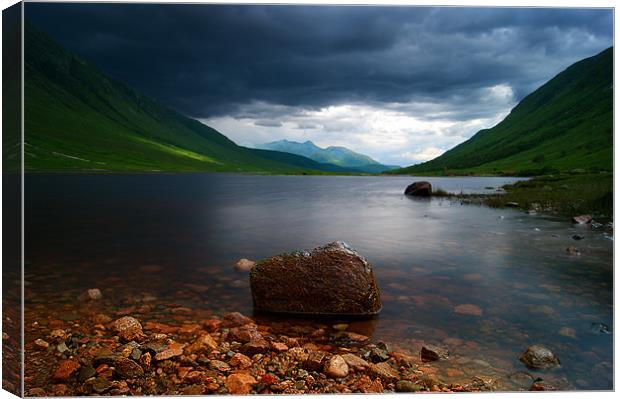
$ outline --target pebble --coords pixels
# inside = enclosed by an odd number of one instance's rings
[[[137,340],[140,341],[144,336],[140,322],[136,319],[130,316],[126,316],[121,318],[114,321],[113,326],[114,329],[122,340],[127,341]]]
[[[230,370],[231,368],[227,363],[219,360],[211,360],[209,363],[209,368],[213,369],[214,370],[222,371],[222,372]]]
[[[405,380],[401,380],[397,382],[395,387],[397,392],[417,392],[422,391],[423,387],[411,381]]]
[[[353,354],[349,353],[345,354],[343,354],[342,357],[344,359],[348,366],[354,369],[361,370],[369,367],[369,363],[363,359]]]
[[[321,369],[326,355],[326,353],[321,351],[309,351],[307,358],[303,363],[303,368],[310,371],[317,371]]]
[[[252,364],[252,360],[247,356],[241,353],[235,353],[231,358],[229,362],[230,365],[237,368],[241,369],[245,369],[250,367]]]
[[[422,361],[427,362],[434,361],[442,359],[448,359],[448,350],[444,348],[434,345],[425,344],[421,349],[420,356]]]
[[[62,360],[55,370],[51,378],[56,381],[65,381],[71,378],[80,368],[80,364],[72,360]]]
[[[570,255],[573,256],[577,256],[581,254],[579,249],[573,246],[570,246],[566,248],[566,252]]]
[[[280,342],[272,342],[271,345],[272,349],[273,349],[278,352],[283,352],[288,351],[289,347],[285,344]]]
[[[572,328],[568,327],[562,327],[558,332],[559,335],[565,336],[571,338],[576,339],[576,330]]]
[[[208,352],[219,349],[216,342],[209,333],[203,333],[191,344],[185,348],[185,352],[188,353]]]
[[[222,323],[222,327],[228,328],[233,327],[237,327],[248,324],[253,323],[253,320],[245,316],[238,312],[232,312],[225,315]]]
[[[228,376],[225,384],[226,388],[230,394],[241,394],[243,395],[248,394],[251,392],[253,385],[257,383],[256,379],[253,376],[246,374],[235,373]]]
[[[540,369],[541,368],[551,368],[559,366],[560,364],[559,360],[554,354],[551,350],[541,345],[532,345],[523,352],[519,358],[528,368]]]
[[[57,344],[56,350],[61,353],[65,352],[69,350],[67,346],[67,345],[63,342],[58,345]]]
[[[179,356],[183,354],[183,345],[175,343],[173,343],[168,346],[168,348],[156,354],[154,358],[158,361],[164,360]]]
[[[243,345],[240,349],[241,352],[248,356],[255,356],[253,355],[264,353],[268,351],[270,347],[269,343],[263,339],[254,340],[247,343]]]
[[[99,377],[97,377],[89,384],[91,385],[93,390],[98,393],[103,393],[112,387],[112,384],[107,379]]]
[[[87,295],[90,300],[99,300],[102,298],[102,294],[100,290],[97,288],[87,289]]]
[[[114,366],[117,374],[121,377],[126,379],[130,379],[139,378],[144,376],[144,371],[140,365],[134,361],[130,359],[122,357],[118,357],[114,362]]]
[[[34,344],[38,347],[42,349],[46,349],[49,347],[49,343],[42,339],[36,339],[34,342]]]
[[[572,236],[572,239],[575,240],[583,240],[585,237],[582,235],[581,235],[576,234]]]
[[[96,370],[94,367],[90,366],[82,366],[80,370],[78,377],[79,381],[83,382],[96,375]]]
[[[334,355],[326,362],[325,369],[325,373],[329,376],[336,378],[343,378],[347,376],[349,371],[349,367],[343,357],[339,355]]]
[[[399,381],[400,377],[397,371],[387,362],[380,362],[382,363],[372,364],[370,370],[370,374],[386,382],[394,382]]]
[[[481,316],[482,316],[482,309],[476,305],[470,304],[462,304],[455,306],[454,311],[455,313],[464,315]]]
[[[255,262],[244,258],[242,258],[237,261],[234,266],[235,269],[240,271],[249,272],[255,264]]]
[[[590,215],[581,215],[577,216],[574,216],[572,219],[573,223],[578,224],[586,224],[591,222],[592,220],[592,216]]]

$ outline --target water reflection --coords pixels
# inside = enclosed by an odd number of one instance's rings
[[[542,343],[551,348],[562,361],[562,368],[552,373],[580,389],[607,389],[611,388],[612,335],[592,333],[591,323],[612,324],[613,297],[612,276],[612,242],[602,234],[554,217],[468,205],[446,199],[410,200],[401,194],[412,178],[287,176],[283,177],[204,174],[163,175],[31,175],[26,178],[26,216],[28,307],[61,313],[84,289],[96,286],[110,293],[109,306],[128,306],[137,298],[151,297],[201,312],[252,311],[247,277],[230,266],[239,258],[257,259],[296,249],[309,249],[333,240],[344,240],[364,254],[374,266],[384,300],[382,313],[371,321],[340,320],[351,324],[351,330],[415,351],[425,342],[447,345],[467,372],[440,370],[448,378],[462,378],[493,369],[509,381],[512,374],[529,372],[516,358],[530,344]],[[435,185],[452,192],[494,191],[511,178],[428,178]],[[565,251],[569,245],[579,246],[582,256],[571,256]],[[578,243],[571,238],[576,233],[586,237]]]

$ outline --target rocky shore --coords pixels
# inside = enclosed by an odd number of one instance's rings
[[[493,378],[481,376],[459,383],[445,383],[438,377],[433,362],[449,357],[447,351],[428,344],[419,354],[395,351],[383,342],[374,342],[369,337],[350,331],[347,324],[315,326],[285,322],[262,324],[237,312],[195,321],[183,320],[184,310],[178,309],[178,324],[166,324],[150,321],[145,317],[124,316],[114,319],[106,314],[95,314],[89,319],[76,323],[60,320],[51,320],[45,324],[31,326],[38,338],[26,343],[27,365],[26,396],[142,395],[265,394],[416,392],[486,391],[498,388]],[[99,290],[91,290],[88,294],[96,298]]]

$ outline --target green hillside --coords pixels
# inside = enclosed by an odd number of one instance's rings
[[[347,172],[347,170],[333,165],[322,164],[307,158],[281,152],[256,150],[238,146],[219,132],[195,120],[184,116],[123,84],[110,79],[97,69],[62,48],[44,34],[28,25],[25,34],[25,165],[27,170],[55,170],[168,171],[223,171],[285,173]]]
[[[536,175],[566,172],[576,169],[592,172],[613,171],[613,48],[609,48],[595,56],[585,59],[574,64],[522,100],[505,119],[493,128],[481,130],[470,139],[448,151],[439,157],[425,163],[387,172],[396,174],[461,173]]]

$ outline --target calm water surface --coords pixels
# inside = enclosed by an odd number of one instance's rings
[[[567,222],[564,218],[527,214],[517,210],[500,210],[443,199],[410,199],[401,194],[413,178],[399,177],[255,176],[220,174],[164,174],[160,175],[30,175],[26,177],[26,278],[27,282],[26,319],[40,309],[59,314],[86,288],[99,287],[113,306],[127,305],[127,298],[146,294],[194,309],[252,312],[247,276],[231,267],[238,258],[258,259],[297,249],[310,249],[334,240],[346,241],[372,263],[382,292],[383,312],[374,321],[352,321],[351,329],[390,343],[396,348],[416,349],[424,342],[448,345],[457,361],[472,375],[495,373],[508,381],[518,381],[520,373],[528,371],[516,358],[529,345],[539,343],[550,347],[562,361],[562,368],[546,374],[529,371],[533,376],[564,378],[577,389],[612,389],[612,335],[591,332],[591,323],[613,324],[613,241],[609,235]],[[455,193],[492,192],[514,178],[427,178],[433,185]],[[456,314],[453,309],[460,304],[474,304],[482,310],[482,316]],[[580,248],[582,256],[569,256],[565,250],[570,244]],[[201,300],[184,294],[198,289]],[[586,237],[579,242],[571,238],[575,233]]]

